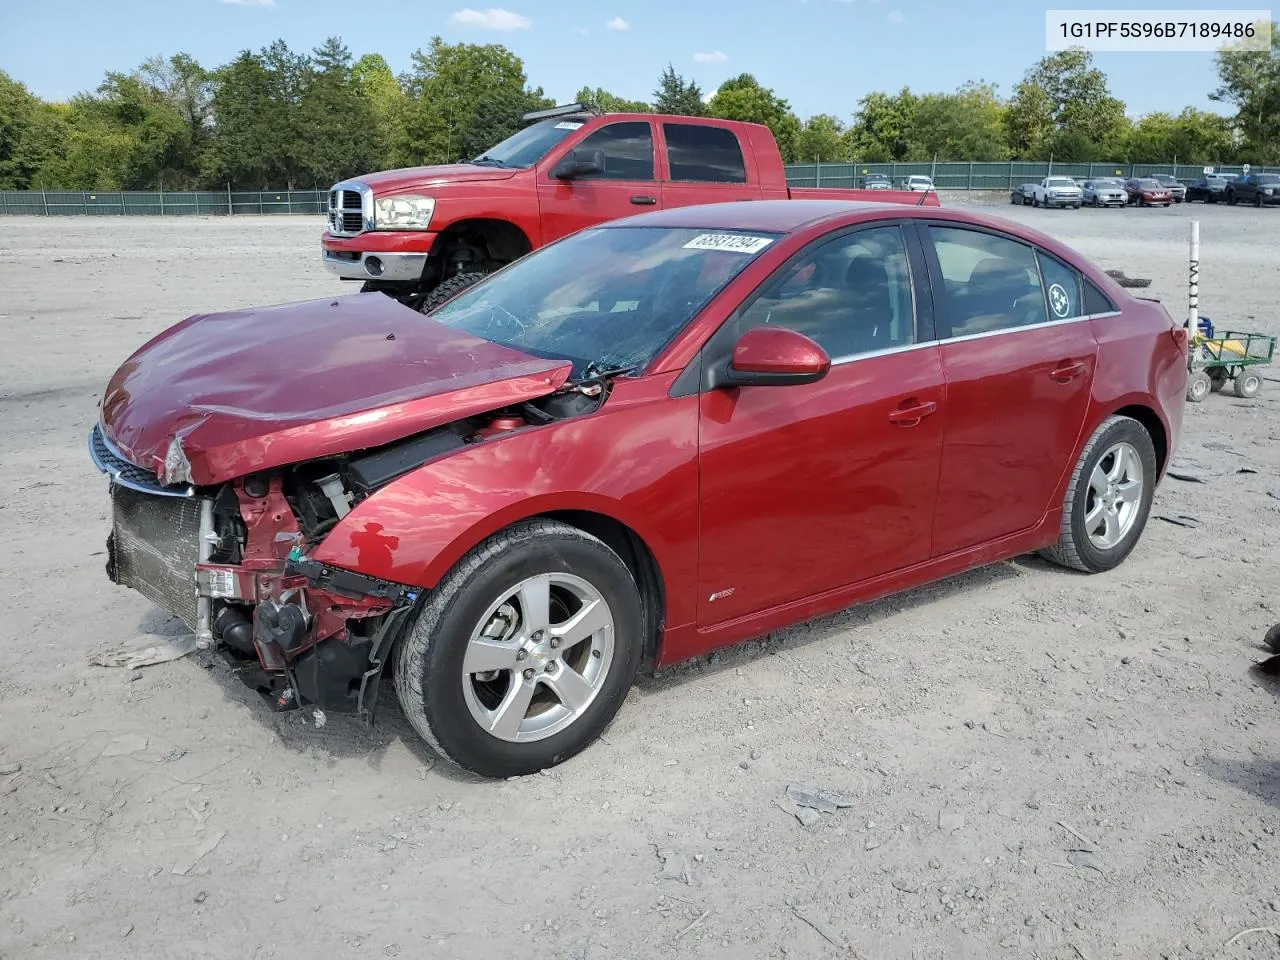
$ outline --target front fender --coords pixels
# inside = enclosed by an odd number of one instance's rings
[[[632,529],[650,548],[667,585],[667,624],[678,625],[693,620],[697,556],[697,398],[666,398],[667,377],[621,385],[597,414],[491,437],[422,467],[379,490],[352,509],[311,554],[315,561],[403,584],[432,588],[467,551],[495,532],[522,519],[562,511],[586,511],[610,517]]]

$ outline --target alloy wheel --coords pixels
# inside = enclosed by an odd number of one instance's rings
[[[1108,550],[1117,546],[1131,530],[1139,514],[1144,491],[1144,473],[1141,459],[1136,449],[1128,442],[1119,442],[1108,448],[1091,473],[1085,509],[1084,525],[1091,542],[1097,549]]]

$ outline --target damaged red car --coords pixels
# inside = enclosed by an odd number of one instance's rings
[[[1137,543],[1180,429],[1187,375],[1185,330],[1156,302],[1138,299],[1072,251],[1030,229],[970,212],[853,202],[765,201],[680,208],[602,224],[538,249],[424,316],[378,292],[188,318],[139,348],[109,381],[90,440],[91,457],[110,478],[109,576],[182,618],[277,709],[311,708],[370,716],[385,672],[414,728],[439,753],[484,776],[522,775],[562,761],[588,746],[614,717],[642,663],[664,665],[856,603],[1029,551],[1086,572],[1117,566]]]

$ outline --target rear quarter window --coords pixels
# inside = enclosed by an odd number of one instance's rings
[[[736,134],[730,129],[697,124],[664,123],[662,127],[668,154],[669,176],[672,181],[745,184],[747,180],[742,150]]]

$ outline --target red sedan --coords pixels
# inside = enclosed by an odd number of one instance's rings
[[[564,760],[592,742],[618,710],[642,661],[664,665],[856,603],[1030,551],[1086,573],[1114,568],[1137,544],[1180,428],[1187,377],[1185,332],[1158,303],[1135,299],[1111,278],[1047,236],[999,219],[955,210],[851,202],[768,201],[672,209],[590,228],[532,253],[424,316],[378,293],[189,318],[140,348],[111,379],[90,441],[93,458],[112,479],[108,574],[183,618],[276,707],[370,713],[387,664],[407,716],[426,742],[462,766],[491,777],[527,773]]]
[[[1124,188],[1130,204],[1140,206],[1160,206],[1169,207],[1174,201],[1174,197],[1171,189],[1152,178],[1135,178],[1127,181]]]

